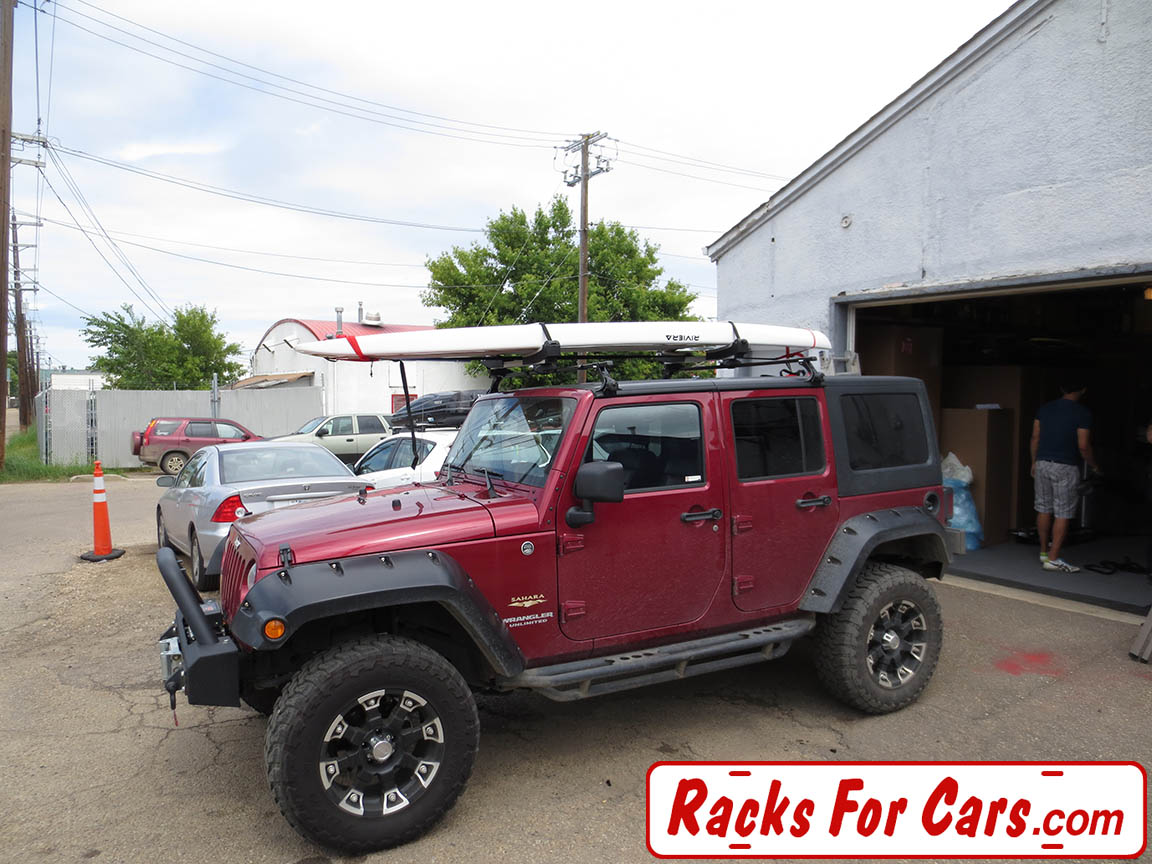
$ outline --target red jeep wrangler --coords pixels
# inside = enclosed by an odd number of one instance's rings
[[[814,636],[819,676],[836,697],[864,712],[885,713],[910,704],[929,683],[941,649],[942,617],[928,578],[938,578],[948,557],[944,525],[951,499],[944,491],[928,399],[918,379],[808,376],[680,379],[528,389],[482,396],[466,419],[438,481],[277,511],[236,522],[226,542],[219,602],[202,602],[167,549],[158,553],[159,567],[178,604],[176,620],[163,639],[171,698],[181,688],[192,705],[249,705],[270,715],[266,740],[267,773],[273,794],[290,824],[322,846],[357,854],[419,837],[451,807],[471,773],[480,729],[472,691],[534,690],[554,700],[574,700],[780,657],[799,637]]]

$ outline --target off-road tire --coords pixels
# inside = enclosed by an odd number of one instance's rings
[[[194,529],[190,532],[189,552],[192,582],[198,591],[206,591],[219,590],[219,575],[207,573],[196,533]]]
[[[881,714],[899,710],[915,701],[929,682],[938,660],[943,638],[942,616],[935,594],[922,576],[906,568],[889,563],[869,562],[847,592],[840,610],[823,617],[817,630],[815,658],[818,675],[828,691],[839,700],[863,712]],[[883,611],[904,603],[914,604],[927,628],[916,639],[923,638],[923,655],[912,677],[892,687],[880,686],[868,664],[869,646],[873,641],[874,627]]]
[[[267,774],[271,791],[286,820],[302,835],[324,847],[348,854],[362,854],[403,844],[422,835],[452,807],[471,774],[478,744],[479,722],[473,695],[459,673],[445,658],[421,643],[399,637],[381,636],[344,643],[314,657],[300,669],[283,690],[267,725],[265,748]],[[345,717],[347,706],[381,691],[395,699],[398,694],[418,693],[435,714],[441,730],[442,755],[429,783],[408,805],[390,814],[355,815],[340,808],[321,779],[321,753],[335,727],[333,718]]]
[[[169,451],[162,456],[158,464],[161,470],[166,474],[171,475],[178,475],[187,462],[188,455],[180,451]]]

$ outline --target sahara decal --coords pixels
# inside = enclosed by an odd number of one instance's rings
[[[512,597],[508,604],[509,606],[527,608],[537,605],[546,601],[545,595],[537,593],[538,594],[521,595]]]

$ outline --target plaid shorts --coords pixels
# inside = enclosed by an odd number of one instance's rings
[[[1045,461],[1037,461],[1035,467],[1034,487],[1035,493],[1035,510],[1040,513],[1052,513],[1058,518],[1072,519],[1076,516],[1080,496],[1077,489],[1081,480],[1079,468],[1074,465]]]

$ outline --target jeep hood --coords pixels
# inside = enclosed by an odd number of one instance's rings
[[[290,546],[295,564],[367,554],[375,554],[430,545],[438,545],[494,537],[494,521],[487,508],[472,498],[438,486],[415,486],[406,488],[371,492],[360,504],[356,495],[277,510],[242,519],[236,527],[254,548],[260,570],[277,566],[281,545]]]

